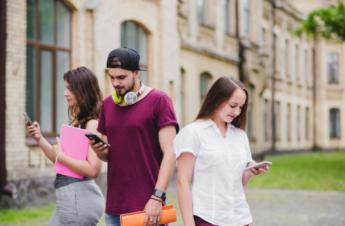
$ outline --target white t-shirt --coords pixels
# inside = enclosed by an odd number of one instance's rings
[[[249,161],[252,161],[248,138],[244,131],[229,124],[225,138],[221,135],[220,131],[216,125],[212,120],[198,120],[186,126],[179,132],[174,141],[174,148],[177,158],[183,153],[188,152],[192,153],[196,158],[194,169],[192,190],[193,210],[193,214],[200,217],[210,223],[221,226],[243,226],[252,222],[251,214],[246,200],[242,182],[242,177],[243,171]]]

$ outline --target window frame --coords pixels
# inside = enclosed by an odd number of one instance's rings
[[[145,69],[146,77],[145,75],[146,81],[142,81],[146,84],[149,84],[150,80],[149,71],[148,72],[149,58],[149,31],[141,24],[134,20],[125,20],[121,22],[121,28],[120,37],[121,47],[126,47],[135,49],[139,54],[140,56],[140,68]],[[143,52],[142,54],[140,51],[140,29],[144,32],[146,40],[146,64],[142,63]],[[128,34],[127,30],[130,23],[132,23],[135,27],[135,47],[129,46],[128,45]]]
[[[341,119],[340,108],[330,108],[329,111],[329,138],[332,139],[341,139],[341,128],[340,123],[341,125]],[[335,128],[333,127],[335,124]],[[335,120],[337,121],[332,121]],[[334,117],[336,118],[333,118]]]
[[[339,53],[337,52],[329,52],[327,55],[327,80],[329,85],[339,84]],[[332,72],[336,73],[334,74],[334,76]],[[334,67],[336,68],[331,68]],[[333,58],[334,57],[336,58]]]
[[[33,47],[34,49],[35,57],[33,66],[35,70],[34,69],[35,80],[34,82],[36,90],[34,94],[35,94],[33,101],[34,105],[34,115],[30,115],[33,120],[41,121],[41,112],[40,108],[42,103],[41,102],[41,83],[42,77],[41,70],[42,65],[41,59],[43,51],[48,51],[52,53],[52,68],[51,66],[52,73],[51,82],[52,104],[51,127],[51,131],[44,132],[44,136],[48,136],[48,140],[53,140],[55,136],[59,134],[57,122],[58,121],[57,114],[57,110],[59,106],[57,106],[57,88],[58,84],[57,77],[58,79],[57,71],[58,67],[57,63],[57,56],[59,51],[69,53],[69,68],[71,68],[72,50],[72,21],[73,11],[64,1],[58,0],[52,0],[54,9],[53,22],[53,40],[54,44],[45,44],[41,39],[41,35],[40,24],[41,20],[40,9],[40,0],[33,0],[34,2],[35,12],[33,16],[35,17],[35,31],[34,29],[35,35],[34,39],[30,39],[26,33],[26,48]],[[70,15],[69,28],[69,48],[60,46],[58,44],[58,4],[62,4],[66,8]],[[28,109],[28,103],[26,98],[26,112]],[[26,83],[28,80],[28,71],[26,77]],[[27,143],[32,144],[30,141]],[[29,61],[26,59],[26,63]]]
[[[211,73],[205,71],[205,72],[200,73],[199,80],[199,95],[200,105],[202,104],[205,99],[207,93],[211,85],[213,79],[213,75],[212,77]],[[205,81],[206,81],[205,87],[207,88],[204,90],[203,91],[204,86],[203,85],[203,81]],[[203,78],[207,78],[204,80],[203,79]]]

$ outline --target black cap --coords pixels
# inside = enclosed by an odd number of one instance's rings
[[[144,70],[139,67],[140,56],[136,50],[129,48],[118,48],[113,50],[112,50],[109,54],[107,58],[107,68],[120,68],[132,71]]]

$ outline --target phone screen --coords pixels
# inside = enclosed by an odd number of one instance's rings
[[[103,140],[96,135],[94,134],[85,134],[86,137],[90,140],[94,140],[96,144],[99,143],[106,144]],[[110,146],[109,144],[106,145]]]

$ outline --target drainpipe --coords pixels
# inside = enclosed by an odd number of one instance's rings
[[[235,36],[237,40],[238,46],[238,57],[239,61],[238,65],[239,77],[240,81],[242,81],[246,86],[247,84],[247,78],[245,74],[244,65],[246,60],[245,57],[245,47],[242,41],[240,34],[240,25],[239,6],[239,0],[236,0],[235,5],[236,28],[236,34]]]
[[[312,148],[314,149],[311,149],[315,151],[318,149],[317,140],[317,123],[316,119],[317,115],[317,104],[316,102],[317,98],[316,94],[317,86],[316,78],[317,80],[317,68],[316,70],[317,64],[316,62],[317,58],[317,44],[318,40],[317,37],[314,37],[313,42],[313,54],[312,59],[313,75],[312,74],[313,81],[313,107],[314,105],[313,112],[313,117],[312,126],[313,136],[312,141],[313,143]]]
[[[276,90],[275,84],[276,64],[276,37],[274,33],[275,19],[276,4],[275,0],[270,0],[272,10],[271,11],[271,22],[270,20],[272,35],[272,60],[271,81],[271,94],[272,98],[271,111],[272,116],[271,117],[272,141],[271,146],[271,151],[272,153],[276,152],[276,129],[275,108],[275,96]]]
[[[1,194],[7,181],[6,162],[6,136],[5,138],[6,130],[6,122],[5,118],[6,114],[6,104],[5,100],[6,96],[6,0],[0,0],[0,107],[1,105],[0,112],[0,188]]]

